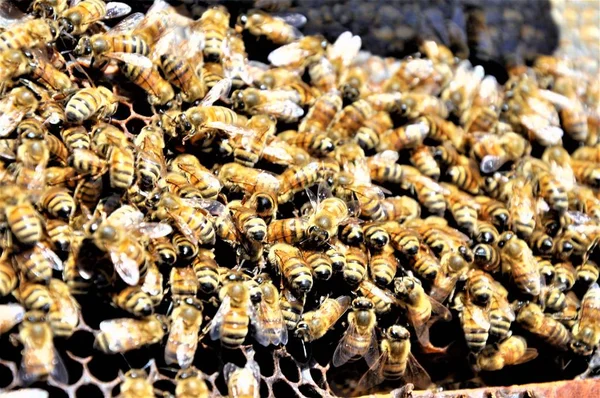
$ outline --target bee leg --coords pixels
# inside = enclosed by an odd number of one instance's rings
[[[430,341],[430,335],[429,330],[433,322],[431,320],[423,325],[418,327],[414,327],[417,338],[419,342],[424,353],[431,354],[445,354],[447,351],[449,346],[443,347],[437,347],[433,345]]]

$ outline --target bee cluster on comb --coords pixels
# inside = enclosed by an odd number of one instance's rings
[[[361,38],[345,31],[332,44],[322,36],[301,33],[306,17],[296,13],[273,14],[253,9],[233,19],[225,6],[211,6],[196,19],[184,16],[163,0],[156,0],[145,15],[120,2],[35,0],[26,14],[6,0],[0,4],[0,396],[74,396],[169,397],[347,396],[392,391],[397,397],[417,391],[562,380],[595,374],[600,342],[600,293],[597,243],[600,239],[600,79],[581,72],[566,59],[540,55],[531,66],[511,66],[505,85],[435,41],[422,41],[419,54],[401,59],[379,57],[361,49]],[[261,63],[245,48],[255,36],[268,40],[275,47]],[[111,28],[104,24],[115,18],[123,19]]]

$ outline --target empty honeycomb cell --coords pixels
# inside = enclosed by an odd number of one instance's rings
[[[154,389],[155,387],[155,392],[166,393],[174,394],[175,390],[175,386],[174,383],[168,380],[158,380],[153,383]]]
[[[127,130],[129,132],[132,134],[138,134],[140,131],[146,124],[143,120],[137,118],[133,118],[129,120],[128,120],[126,124]]]
[[[125,120],[129,118],[131,114],[131,106],[126,104],[120,103],[119,104],[117,110],[117,111],[112,117],[112,119],[117,120]]]
[[[279,360],[279,367],[282,373],[288,381],[293,382],[299,382],[300,377],[297,365],[291,357],[281,357]]]
[[[323,374],[323,373],[320,369],[316,368],[311,368],[310,370],[310,374],[315,384],[321,388],[326,388],[326,379]]]
[[[91,360],[87,365],[87,366],[91,374],[99,380],[104,382],[108,382],[114,380],[118,377],[119,373],[119,366],[106,366],[107,363],[112,360],[114,356],[110,356],[105,354],[96,352]]]
[[[194,365],[201,371],[206,374],[213,374],[219,370],[219,362],[215,361],[207,360],[207,359],[215,356],[214,350],[212,348],[208,348],[202,344],[197,351],[197,353],[194,361]]]
[[[263,379],[260,383],[260,393],[261,397],[272,396],[271,390],[268,383]]]
[[[279,397],[288,397],[290,398],[297,397],[297,395],[293,389],[287,381],[283,380],[280,380],[273,383],[272,388],[274,396]]]
[[[91,356],[94,352],[93,348],[94,337],[92,333],[84,330],[79,330],[69,337],[66,343],[71,353],[72,354],[80,358],[85,358]]]
[[[309,384],[301,384],[298,388],[301,393],[306,397],[311,398],[319,398],[322,396],[320,392],[313,386]]]
[[[255,357],[256,361],[259,362],[261,375],[266,376],[264,377],[269,377],[273,375],[275,371],[275,364],[273,354],[271,351],[261,348],[256,350]]]
[[[102,391],[96,385],[92,384],[84,384],[80,386],[79,386],[76,391],[76,397],[79,398],[96,398],[103,397],[104,395]]]
[[[227,385],[225,381],[224,376],[222,372],[219,372],[219,374],[216,379],[215,382],[215,386],[220,394],[226,396],[227,394]]]
[[[14,344],[15,342],[10,340],[10,332],[0,336],[0,345],[2,348],[0,351],[0,359],[16,362],[18,363],[18,360],[20,360],[20,354],[22,347],[20,344]]]
[[[10,385],[13,381],[13,375],[11,369],[6,366],[2,364],[0,364],[0,389],[5,388]]]
[[[68,384],[71,385],[76,384],[80,379],[84,371],[84,368],[82,364],[76,360],[72,358],[69,354],[65,352],[64,354],[59,350],[63,361],[68,372]]]

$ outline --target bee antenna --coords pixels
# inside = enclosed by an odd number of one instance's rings
[[[126,358],[123,353],[120,353],[120,354],[125,362],[129,368],[129,369],[133,369],[133,368]]]

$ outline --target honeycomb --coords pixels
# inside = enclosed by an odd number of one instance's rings
[[[193,365],[201,370],[213,396],[227,395],[227,388],[220,370],[225,363],[231,362],[241,366],[249,360],[254,359],[260,364],[261,376],[260,390],[262,396],[277,397],[287,395],[311,397],[347,396],[360,391],[356,381],[366,369],[333,369],[328,360],[348,323],[342,321],[328,337],[313,345],[312,359],[307,363],[298,360],[293,346],[273,350],[255,346],[244,346],[238,351],[221,351],[216,343],[203,341],[199,347]],[[77,297],[81,305],[81,317],[75,333],[67,340],[56,339],[55,343],[69,371],[69,384],[64,385],[50,378],[47,383],[38,382],[28,387],[40,387],[50,392],[52,397],[113,396],[118,396],[122,373],[134,368],[145,368],[153,378],[156,394],[174,394],[174,379],[176,370],[164,364],[161,344],[118,355],[105,355],[92,348],[93,335],[98,331],[99,321],[123,315],[110,305],[87,297]],[[20,348],[14,344],[9,333],[0,337],[0,391],[10,391],[22,387],[18,375]],[[120,102],[119,109],[110,121],[128,133],[135,135],[146,125],[155,120],[145,101]],[[478,396],[476,392],[454,392],[435,395],[431,392],[413,392],[410,386],[398,388],[391,383],[387,386],[391,396],[456,396]],[[537,387],[524,386],[521,390],[495,391],[487,389],[484,396],[544,396]],[[131,84],[119,82],[113,86],[113,92],[123,98],[133,98],[141,91]],[[575,358],[567,376],[556,372],[546,379],[568,378],[580,373],[587,367],[587,361]],[[510,379],[514,372],[506,374],[494,381],[488,380],[480,383],[493,385]],[[433,333],[435,344],[443,342],[444,330],[438,330]],[[83,77],[71,67],[68,72],[74,81],[80,81]],[[448,364],[436,364],[434,359],[427,368],[444,367]],[[540,360],[526,367],[531,370],[539,366]],[[460,327],[455,323],[441,327]],[[212,318],[205,314],[205,324]],[[453,386],[451,381],[444,385]]]

